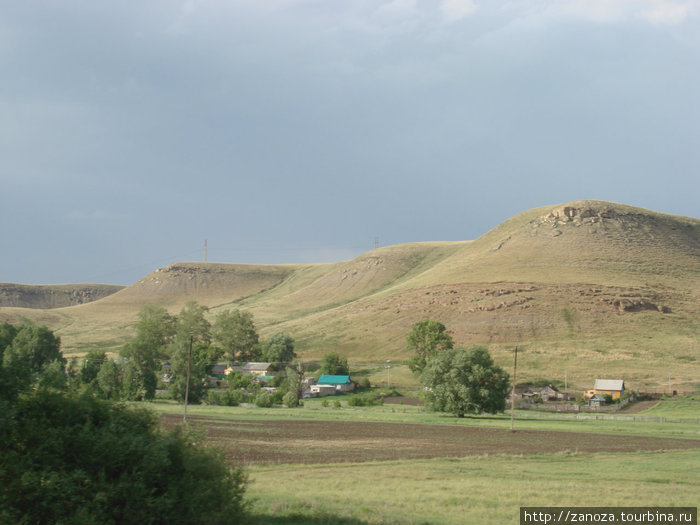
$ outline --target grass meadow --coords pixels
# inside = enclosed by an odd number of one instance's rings
[[[700,492],[700,443],[696,449],[624,452],[579,452],[575,450],[524,455],[501,453],[463,457],[345,463],[254,465],[247,467],[251,482],[247,494],[252,524],[437,524],[468,523],[491,524],[518,523],[519,506],[697,506]],[[187,414],[220,421],[308,421],[410,423],[504,429],[511,427],[508,415],[459,419],[426,411],[419,407],[396,405],[376,407],[347,408],[345,396],[340,396],[342,409],[323,408],[318,400],[307,400],[306,406],[299,409],[190,406]],[[546,431],[590,433],[593,440],[605,440],[605,434],[700,440],[700,425],[691,421],[700,417],[700,400],[689,398],[664,400],[640,415],[688,418],[691,422],[653,422],[592,419],[529,418],[523,413],[515,421],[515,430],[542,430],[542,439],[547,440]],[[158,401],[150,406],[161,414],[180,414],[183,406]]]

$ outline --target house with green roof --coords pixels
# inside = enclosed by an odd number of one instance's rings
[[[318,379],[317,384],[312,386],[312,392],[316,391],[318,393],[322,395],[327,395],[330,393],[347,392],[353,390],[355,386],[348,375],[328,375],[324,374]]]

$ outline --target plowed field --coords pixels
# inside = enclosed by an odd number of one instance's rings
[[[394,423],[325,421],[273,420],[228,420],[209,417],[191,416],[189,420],[207,431],[207,441],[223,449],[229,461],[236,465],[354,462],[495,454],[526,454],[562,452],[628,452],[644,450],[679,449],[700,448],[700,440],[549,431],[519,430],[513,433],[506,429],[482,428],[455,426]],[[167,415],[162,417],[167,428],[181,422],[181,416]]]

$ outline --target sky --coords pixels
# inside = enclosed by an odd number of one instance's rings
[[[62,0],[18,2],[0,0],[0,221],[3,248],[0,252],[0,281],[32,284],[95,283],[131,284],[156,269],[175,262],[203,260],[206,239],[208,261],[271,264],[345,261],[379,246],[418,241],[473,240],[510,217],[528,209],[583,199],[601,199],[683,216],[700,216],[700,2],[693,0],[148,0]]]

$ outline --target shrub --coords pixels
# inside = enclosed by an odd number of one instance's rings
[[[348,401],[348,405],[357,407],[364,406],[382,405],[384,402],[384,398],[370,393],[351,397]]]
[[[226,406],[237,406],[247,400],[247,396],[243,391],[226,389],[222,390],[212,389],[208,391],[207,398],[208,404]]]
[[[243,516],[246,476],[242,470],[227,468],[220,453],[194,442],[193,435],[181,427],[166,435],[159,428],[157,418],[150,413],[86,396],[72,397],[40,390],[13,403],[10,417],[3,417],[0,432],[3,448],[0,454],[0,522],[25,524],[34,523],[136,523],[150,525],[161,523],[183,524],[201,522],[204,515],[209,523],[238,523]]]
[[[255,401],[254,402],[257,407],[264,408],[268,408],[272,407],[273,403],[273,398],[268,392],[264,391],[260,391],[255,397]]]
[[[321,406],[324,407],[329,407],[329,403],[328,399],[323,399],[321,402]]]
[[[298,406],[299,402],[297,395],[293,392],[288,392],[284,395],[283,400],[283,402],[286,406],[291,408],[296,407]]]
[[[334,408],[341,408],[341,406],[342,406],[340,401],[336,399],[333,404]]]

